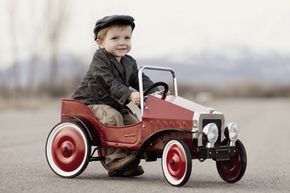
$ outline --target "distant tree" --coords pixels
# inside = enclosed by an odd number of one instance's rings
[[[17,35],[17,29],[16,27],[18,23],[17,22],[17,18],[16,13],[17,15],[17,9],[16,4],[17,6],[16,0],[8,0],[7,3],[7,11],[9,18],[9,25],[11,48],[12,59],[13,73],[12,78],[13,84],[13,90],[12,94],[13,104],[16,105],[17,100],[19,93],[18,86],[19,88],[19,70],[17,65],[18,61],[19,49]]]
[[[59,68],[59,44],[67,22],[69,14],[68,9],[68,5],[67,0],[45,0],[45,5],[46,9],[44,13],[46,17],[45,22],[47,29],[48,47],[50,54],[49,64],[50,66],[50,90],[52,95],[57,95],[59,91],[60,86],[59,83],[59,76],[58,72]]]
[[[36,90],[36,72],[37,64],[39,60],[40,54],[43,53],[43,43],[45,38],[45,34],[43,32],[43,27],[45,24],[45,20],[46,18],[44,14],[39,14],[43,12],[44,6],[42,1],[36,0],[30,0],[30,3],[26,3],[26,7],[29,11],[29,21],[30,25],[27,29],[27,36],[25,37],[29,37],[27,43],[27,50],[29,53],[29,63],[30,63],[28,71],[29,75],[27,77],[28,87],[26,90],[26,95],[29,97],[35,94]]]

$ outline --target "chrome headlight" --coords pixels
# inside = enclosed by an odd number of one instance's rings
[[[231,140],[231,142],[235,143],[234,142],[238,139],[239,128],[237,124],[233,122],[232,122],[228,124],[227,125],[225,131],[225,136]]]
[[[218,137],[219,134],[217,125],[214,123],[210,123],[208,124],[203,128],[203,132],[207,137],[208,141],[210,144],[214,144],[217,141]]]

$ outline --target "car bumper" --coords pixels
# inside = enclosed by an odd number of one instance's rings
[[[236,151],[236,147],[234,146],[218,146],[220,147],[204,148],[199,148],[201,154],[200,155],[200,159],[212,159],[218,161],[225,161],[230,160],[231,157],[235,155]]]

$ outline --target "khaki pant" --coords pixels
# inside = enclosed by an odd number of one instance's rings
[[[134,124],[138,122],[138,120],[135,116],[130,113],[124,115],[115,109],[107,105],[101,104],[99,104],[95,105],[87,105],[99,121],[106,125],[120,127],[125,125],[129,125]],[[108,165],[113,162],[123,158],[131,154],[133,152],[128,150],[120,148],[106,148],[106,152],[105,161],[106,165]]]

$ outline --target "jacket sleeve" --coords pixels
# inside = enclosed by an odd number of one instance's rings
[[[125,104],[128,98],[132,92],[129,88],[129,87],[125,85],[121,82],[116,79],[112,72],[112,67],[110,63],[111,62],[105,62],[99,58],[95,57],[93,63],[93,65],[91,65],[91,70],[92,74],[94,77],[98,77],[99,80],[103,80],[103,84],[107,87],[106,90],[111,93],[109,93],[110,96],[121,104]]]

